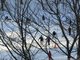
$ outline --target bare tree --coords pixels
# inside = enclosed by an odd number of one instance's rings
[[[30,5],[30,3],[33,1],[29,0],[28,1],[26,0],[16,0],[12,1],[6,0],[5,1],[4,3],[3,0],[1,0],[1,10],[2,8],[1,12],[2,10],[0,27],[1,25],[0,30],[0,38],[3,43],[10,53],[15,60],[19,60],[18,59],[15,55],[16,54],[20,56],[22,58],[20,59],[27,60],[32,60],[33,53],[31,52],[31,48],[33,45],[32,46],[33,40],[31,40],[31,43],[28,43],[29,40],[30,42],[30,34],[29,36],[30,32],[28,30],[29,25],[30,27],[31,21],[30,14],[29,13],[30,11],[28,9]],[[36,35],[35,33],[35,35],[34,38]]]
[[[79,29],[80,31],[79,26],[80,23],[79,22],[80,17],[79,19],[80,14],[80,10],[79,12],[80,6],[79,8],[80,4],[79,2],[80,2],[79,0],[75,1],[77,0],[64,0],[66,1],[62,0],[38,0],[38,1],[42,7],[42,9],[46,12],[50,14],[51,17],[52,15],[51,19],[52,17],[54,22],[55,20],[57,22],[57,26],[58,24],[64,37],[66,42],[66,45],[65,45],[62,43],[61,43],[59,39],[57,39],[60,45],[61,45],[65,48],[67,52],[65,52],[60,46],[60,50],[67,55],[68,60],[70,60],[70,58],[73,58],[71,55],[73,49],[75,44],[77,41],[78,39],[78,46],[77,53],[78,51],[77,56],[78,58],[76,59],[79,59],[79,44],[80,46],[79,39],[79,34],[80,36]],[[71,41],[69,37],[68,39],[68,33],[69,35],[69,36],[73,38]],[[53,25],[52,27],[54,27]],[[72,44],[71,42],[72,40]]]
[[[36,20],[39,19],[37,15],[38,15],[39,9],[35,9],[36,7],[36,5],[34,9],[33,6],[35,3],[31,3],[35,1],[30,0],[26,1],[28,0],[16,0],[18,1],[14,0],[14,1],[5,0],[4,4],[0,5],[3,7],[1,7],[2,11],[1,9],[2,14],[1,12],[1,16],[0,27],[1,25],[0,30],[0,38],[2,42],[8,50],[13,58],[13,59],[18,60],[17,56],[15,56],[16,54],[23,60],[33,60],[34,56],[38,53],[39,50],[41,50],[47,54],[48,56],[48,52],[46,44],[45,47],[47,49],[43,49],[45,48],[41,45],[40,44],[38,41],[39,34],[42,33],[43,30],[41,30],[41,32],[37,29],[39,28],[41,24],[40,25],[37,23],[41,21]],[[33,47],[37,49],[37,52],[32,52],[32,49]],[[50,58],[53,60],[52,57]],[[36,19],[34,18],[38,18]],[[44,17],[43,18],[44,20]]]
[[[36,1],[30,0],[28,1],[26,0],[22,1],[24,0],[19,0],[15,1],[17,0],[12,1],[6,0],[1,4],[2,6],[2,11],[3,13],[1,15],[1,21],[0,36],[1,36],[0,38],[3,43],[7,48],[15,60],[18,60],[14,54],[12,53],[14,52],[20,56],[25,60],[32,60],[32,56],[36,55],[38,51],[41,50],[47,54],[47,56],[50,49],[50,46],[53,44],[57,45],[62,52],[66,55],[68,60],[70,60],[70,58],[74,59],[75,60],[77,59],[78,60],[80,59],[79,57],[80,53],[79,54],[80,46],[80,42],[79,44],[80,39],[80,35],[79,30],[80,30],[80,26],[79,23],[80,25],[79,19],[80,19],[79,15],[80,15],[79,11],[80,7],[79,8],[80,4],[80,2],[79,0],[75,1],[77,0],[40,0]],[[74,48],[76,48],[75,45],[77,42],[78,40],[77,53],[77,58],[74,58],[71,53],[72,53]],[[61,40],[57,37],[61,35],[62,35],[63,35],[64,40],[66,43],[65,45],[63,41],[62,43]],[[35,47],[39,50],[35,53],[34,55],[34,51],[32,54],[31,48],[32,48]],[[58,31],[53,31],[56,26],[58,27],[61,33],[56,32]],[[29,39],[31,42],[29,45],[28,43]],[[10,32],[10,35],[7,34],[7,32]],[[38,42],[40,39],[41,43],[41,44]],[[36,3],[36,4],[34,7],[33,5]],[[52,56],[51,59],[53,60]],[[6,27],[6,28],[3,27],[7,26]],[[27,37],[30,37],[30,40],[29,38]],[[37,44],[37,46],[34,45]],[[36,2],[34,3],[31,2]],[[14,39],[13,37],[14,35]]]

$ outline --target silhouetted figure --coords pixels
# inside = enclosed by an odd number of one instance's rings
[[[49,50],[48,55],[49,60],[51,60],[52,57],[50,56],[52,56],[50,51]]]
[[[43,14],[42,19],[43,20],[45,20],[45,16]]]
[[[20,3],[23,4],[23,0],[20,0]]]
[[[8,19],[8,16],[5,16],[5,20]]]
[[[53,38],[56,34],[56,33],[54,30],[52,34],[53,36]]]
[[[48,35],[46,39],[48,43],[48,45],[50,45],[50,41],[51,39]]]
[[[43,36],[41,35],[39,38],[40,40],[41,45],[43,41]]]
[[[71,27],[68,28],[69,35],[71,35]]]
[[[1,0],[1,8],[3,12],[4,10],[4,8],[5,0]]]
[[[5,16],[5,20],[10,21],[8,20],[12,20],[7,16]]]

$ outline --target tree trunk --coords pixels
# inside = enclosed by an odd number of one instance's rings
[[[70,59],[69,55],[67,60],[71,60]]]
[[[78,43],[77,54],[77,59],[79,60],[80,58],[80,34],[79,37]]]
[[[71,56],[71,52],[69,50],[68,53],[67,60],[70,60]]]
[[[80,60],[80,18],[78,18],[77,25],[77,31],[78,37],[79,35],[78,42],[77,53],[77,60]]]

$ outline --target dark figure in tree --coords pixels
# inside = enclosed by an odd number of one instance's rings
[[[45,16],[43,14],[42,19],[43,20],[45,20]]]
[[[39,38],[40,40],[41,45],[43,41],[43,36],[41,35]]]
[[[71,27],[68,28],[69,35],[71,35]]]
[[[5,16],[5,20],[9,20],[7,21],[12,20],[7,16]]]
[[[1,0],[1,6],[2,12],[4,9],[5,0]]]
[[[53,36],[53,38],[56,34],[56,33],[54,30],[52,34]]]
[[[46,39],[48,43],[48,45],[50,45],[50,41],[51,39],[48,35]]]

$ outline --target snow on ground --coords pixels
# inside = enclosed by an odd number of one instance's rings
[[[52,57],[54,60],[67,60],[67,56],[64,55],[58,48],[53,48],[53,46],[54,44],[49,45],[52,47],[50,47],[51,49],[47,49],[51,51],[52,54]],[[9,53],[5,47],[0,45],[0,60],[2,59],[5,58],[4,60],[10,60],[10,57],[9,56],[11,55]],[[38,53],[35,56],[33,56],[34,60],[48,60],[48,57],[47,54],[44,53],[44,52],[41,50],[38,51]],[[62,44],[63,43],[64,45],[66,45],[65,38],[60,35],[59,35],[59,37],[58,37]],[[35,54],[38,49],[33,48],[31,50]],[[69,39],[70,39],[70,43],[72,43],[73,40],[74,39],[68,36]],[[74,53],[72,54],[74,57],[76,57],[76,53]],[[8,33],[8,35],[11,35],[11,33]],[[34,42],[35,46],[37,46]],[[13,32],[16,37],[15,33]],[[60,52],[58,52],[59,50]],[[55,39],[52,39],[55,40]],[[58,33],[59,33],[59,32]],[[29,42],[30,42],[30,41]],[[75,45],[76,46],[76,45]],[[64,49],[64,48],[63,48]],[[75,49],[74,49],[75,50]],[[65,50],[64,50],[65,51]],[[17,55],[16,55],[17,56]],[[19,56],[18,56],[19,57]]]
[[[54,60],[67,60],[67,56],[65,56],[65,54],[64,54],[59,50],[59,48],[53,48],[51,43],[51,47],[47,49],[51,51],[52,57]],[[33,58],[34,60],[48,60],[48,57],[47,54],[44,53],[41,49],[32,48],[31,50],[34,55],[37,52],[37,54],[35,56],[33,56]],[[10,60],[11,57],[10,56],[9,52],[7,50],[4,46],[0,46],[0,60],[4,58],[4,60]],[[67,43],[65,42],[64,37],[61,38],[59,38],[62,42],[65,45]],[[76,57],[76,52],[75,53],[72,53],[73,56]],[[67,51],[63,47],[62,48],[64,51]],[[20,57],[16,55],[17,57]],[[71,37],[70,39],[72,39]],[[74,50],[75,51],[76,48]],[[39,50],[39,51],[38,50]],[[38,52],[37,51],[38,51]],[[20,60],[20,59],[19,59]],[[73,59],[72,59],[73,60]]]
[[[67,60],[67,56],[61,52],[58,48],[50,48],[52,49],[48,49],[51,51],[52,57],[54,60]],[[40,50],[36,56],[35,55],[35,60],[48,60],[48,58],[47,54],[46,54]],[[72,56],[76,57],[76,53],[73,53]],[[72,58],[72,60],[73,60],[73,59]]]
[[[67,60],[67,56],[65,56],[65,54],[62,53],[59,49],[59,48],[48,48],[48,50],[50,50],[52,55],[52,57],[54,60]],[[48,60],[48,57],[47,54],[44,53],[41,49],[32,48],[31,50],[34,55],[37,52],[37,54],[33,56],[33,58],[34,60]],[[0,46],[0,48],[1,50],[0,50],[0,60],[4,58],[4,60],[10,60],[11,57],[10,57],[10,53],[7,50],[1,49],[2,47]],[[72,53],[73,56],[76,57],[76,52]],[[64,48],[62,48],[64,51],[67,51]],[[15,54],[16,57],[21,58]],[[3,47],[4,48],[4,47]],[[6,49],[6,48],[5,48]],[[75,50],[75,49],[74,49]],[[38,52],[37,51],[38,51]],[[19,59],[20,60],[20,59]],[[72,59],[73,60],[73,59]]]

